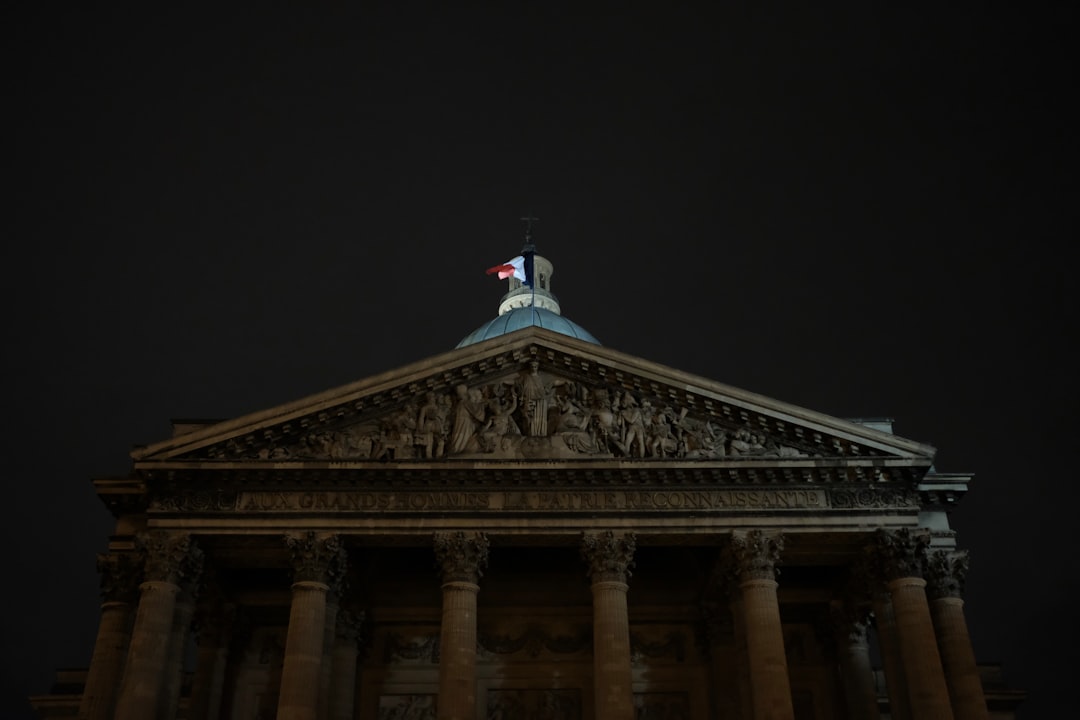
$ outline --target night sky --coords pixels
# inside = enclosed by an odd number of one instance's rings
[[[842,418],[892,416],[897,434],[936,446],[938,471],[975,473],[970,492],[951,519],[971,557],[966,613],[979,661],[1002,662],[1007,682],[1032,694],[1020,718],[1061,717],[1077,673],[1075,600],[1080,594],[1073,552],[1077,385],[1071,342],[1077,337],[1076,289],[1070,259],[1076,234],[1076,91],[1068,45],[1076,36],[1075,18],[1060,11],[934,5],[899,9],[699,9],[611,3],[604,12],[545,3],[532,9],[426,8],[409,2],[347,10],[261,2],[257,11],[147,7],[129,11],[44,9],[6,17],[9,192],[4,250],[6,457],[0,717],[30,718],[26,695],[49,692],[55,668],[87,666],[100,615],[95,555],[106,548],[112,518],[93,493],[91,477],[128,474],[131,446],[167,438],[170,418],[226,418],[253,412],[444,352],[495,314],[506,285],[483,273],[521,250],[523,214],[535,214],[537,250],[556,264],[552,285],[565,313],[608,347]]]

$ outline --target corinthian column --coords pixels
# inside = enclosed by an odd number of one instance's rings
[[[361,611],[342,610],[338,616],[336,626],[336,635],[333,652],[333,673],[331,684],[329,703],[329,720],[352,720],[354,716],[356,673],[358,649],[357,642],[365,614]]]
[[[174,720],[178,709],[182,683],[187,643],[192,624],[199,582],[203,568],[203,556],[188,555],[187,568],[183,578],[180,582],[169,640],[168,654],[159,702],[158,717],[162,720]]]
[[[459,531],[435,534],[434,549],[442,577],[443,604],[440,639],[440,654],[438,710],[438,720],[474,720],[476,711],[476,675],[475,671],[477,632],[476,609],[479,579],[488,559],[489,541],[483,533],[468,534]]]
[[[868,632],[869,626],[868,609],[853,602],[833,602],[830,607],[830,618],[834,629],[841,683],[843,687],[848,714],[851,720],[880,720],[869,649]]]
[[[969,563],[968,554],[963,551],[952,552],[938,551],[930,555],[927,568],[931,601],[931,614],[936,634],[952,707],[956,720],[988,720],[988,710],[980,677],[963,610],[964,603],[961,597]]]
[[[321,535],[310,532],[286,535],[285,541],[291,554],[294,570],[289,624],[286,639],[277,716],[278,720],[315,720],[319,703],[320,677],[325,628],[327,592],[344,578],[346,560],[345,551],[337,535]]]
[[[930,614],[922,572],[929,536],[927,532],[913,533],[906,529],[892,531],[878,530],[875,551],[891,597],[897,638],[906,681],[912,717],[921,720],[954,720]]]
[[[116,720],[144,720],[157,717],[160,698],[164,697],[166,668],[169,658],[169,653],[177,596],[185,576],[193,567],[191,560],[201,559],[201,553],[189,535],[157,530],[141,534],[135,539],[145,556],[145,580],[140,587],[140,598],[115,716]]]
[[[188,715],[191,720],[219,720],[226,669],[233,628],[237,613],[236,605],[224,601],[216,584],[208,586],[209,597],[202,601],[196,611],[195,626],[197,638],[197,661],[192,686]]]
[[[741,592],[744,618],[754,720],[793,720],[794,714],[777,596],[776,569],[783,543],[780,535],[769,535],[755,530],[750,532],[738,531],[733,534],[728,548]]]
[[[631,660],[627,600],[627,580],[631,573],[636,541],[634,533],[616,534],[610,531],[583,535],[581,549],[592,583],[594,641],[593,645],[595,716],[597,720],[634,720]]]
[[[109,720],[113,717],[117,694],[121,680],[125,658],[129,648],[133,608],[138,595],[137,578],[141,568],[141,557],[132,553],[118,554],[100,554],[97,561],[101,582],[102,605],[99,628],[78,713],[79,720]]]

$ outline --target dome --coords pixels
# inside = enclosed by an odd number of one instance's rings
[[[588,342],[600,345],[599,341],[590,333],[579,325],[551,310],[536,306],[526,306],[511,309],[486,323],[468,335],[455,346],[460,348],[500,336],[531,326],[540,327]]]

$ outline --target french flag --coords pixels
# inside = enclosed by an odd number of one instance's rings
[[[487,269],[486,274],[498,274],[499,279],[506,279],[512,277],[521,281],[523,285],[532,287],[532,253],[528,253],[528,256],[522,255],[517,256],[500,265],[495,266]]]

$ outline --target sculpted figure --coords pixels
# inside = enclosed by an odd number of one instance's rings
[[[470,389],[462,383],[456,386],[456,403],[454,408],[453,425],[450,440],[450,454],[457,454],[472,452],[478,452],[480,448],[476,433],[485,419],[485,411],[483,397],[479,389]]]
[[[539,374],[539,362],[534,360],[529,363],[529,371],[523,375],[520,383],[521,387],[521,407],[524,420],[523,425],[523,431],[525,435],[535,437],[548,436],[549,389]]]
[[[512,416],[518,406],[517,396],[515,391],[511,387],[509,400],[505,400],[502,396],[504,392],[500,386],[488,404],[491,414],[488,418],[481,433],[481,443],[485,451],[493,451],[498,448],[502,439],[506,437],[521,434]]]
[[[674,412],[668,407],[654,413],[648,425],[648,439],[647,443],[651,457],[662,457],[674,455],[678,449],[678,441],[672,431],[672,422],[674,418]]]
[[[628,456],[645,457],[645,430],[643,414],[634,397],[628,391],[625,395],[619,415],[623,433],[621,445]]]
[[[595,443],[600,452],[610,451],[614,448],[619,450],[620,455],[622,451],[617,414],[617,402],[612,399],[607,390],[596,390],[594,393],[590,419],[595,438]]]
[[[425,458],[442,457],[445,450],[446,433],[444,423],[445,417],[441,412],[435,393],[429,391],[426,395],[426,403],[420,408],[417,423],[417,432],[415,438],[416,445],[423,448]]]

